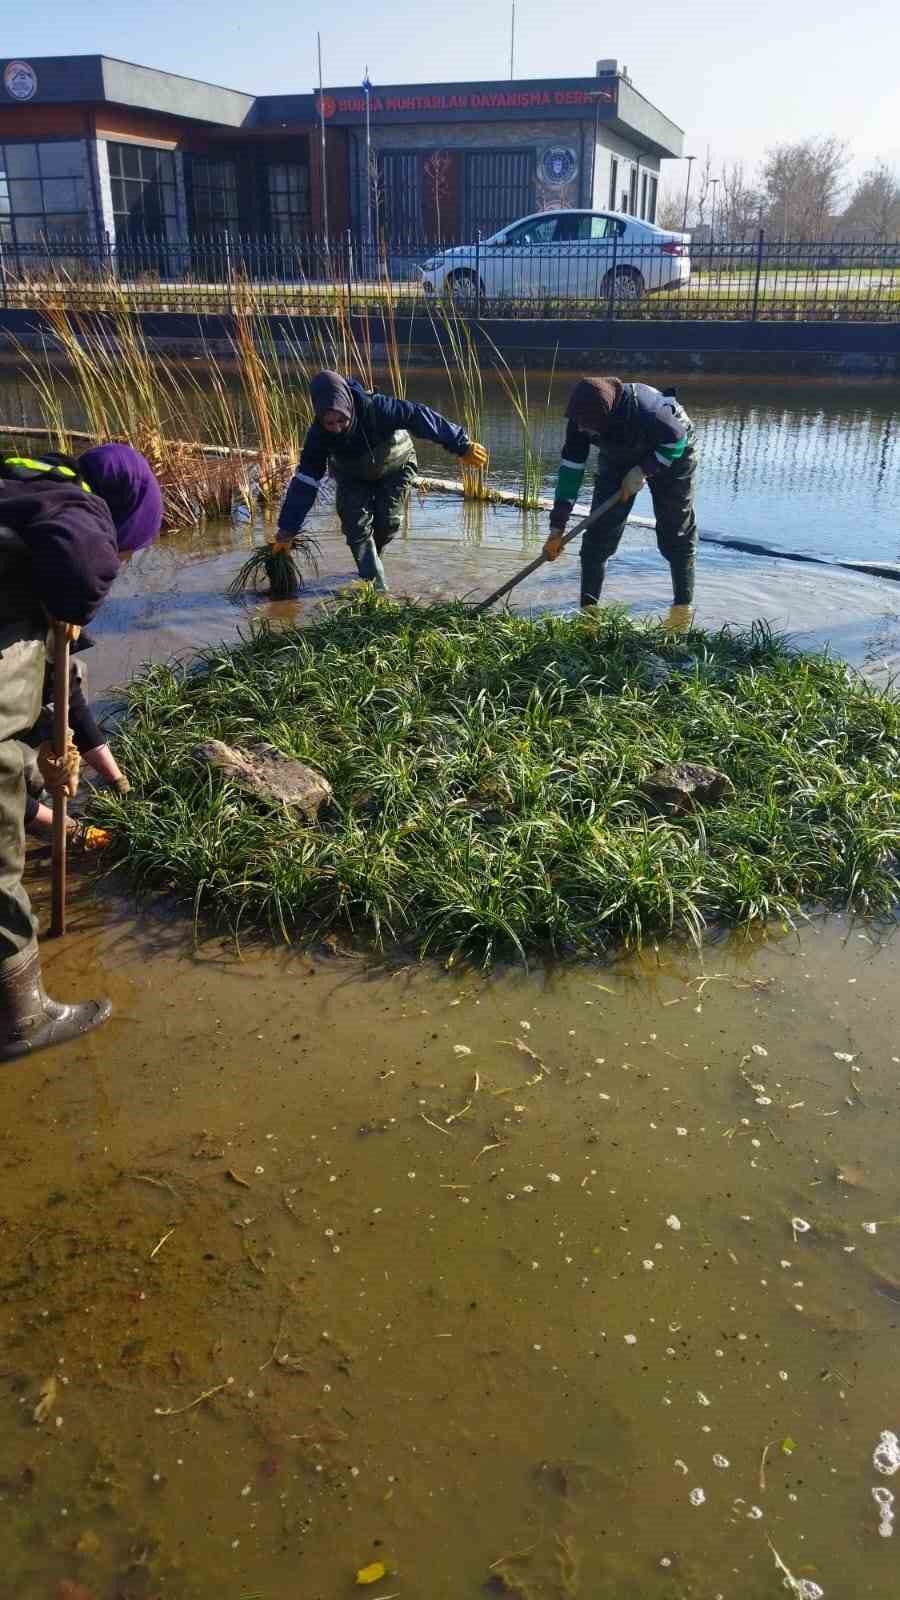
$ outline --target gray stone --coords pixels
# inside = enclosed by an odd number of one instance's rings
[[[641,785],[645,795],[659,806],[671,810],[685,812],[693,810],[698,806],[717,804],[734,792],[734,787],[729,778],[715,769],[694,763],[685,762],[660,767],[651,772]]]
[[[329,805],[333,799],[333,788],[323,775],[300,762],[286,756],[267,744],[255,743],[245,748],[230,747],[219,740],[210,740],[195,747],[192,753],[194,761],[218,770],[246,790],[271,803],[294,807],[301,811],[309,822],[315,822],[323,805]]]

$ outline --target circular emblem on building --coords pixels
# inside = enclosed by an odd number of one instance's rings
[[[316,95],[316,108],[319,115],[324,117],[326,120],[334,116],[337,109],[337,105],[335,99],[330,95]]]
[[[562,185],[572,181],[577,171],[577,158],[574,150],[568,147],[552,146],[544,151],[541,158],[541,175],[546,183],[557,185]]]
[[[25,61],[13,60],[6,65],[3,74],[3,84],[6,91],[11,97],[19,101],[30,100],[35,95],[38,85],[37,75],[33,67]]]

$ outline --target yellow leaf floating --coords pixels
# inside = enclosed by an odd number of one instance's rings
[[[357,1571],[356,1581],[358,1585],[370,1585],[376,1583],[386,1576],[386,1565],[381,1562],[375,1562]]]

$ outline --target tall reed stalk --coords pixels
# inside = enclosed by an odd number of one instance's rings
[[[429,313],[437,338],[444,369],[453,398],[455,413],[460,419],[471,440],[481,436],[484,407],[484,395],[481,359],[467,320],[460,314],[453,300],[448,298],[438,302],[433,311],[429,307]],[[491,498],[483,468],[462,467],[463,492],[466,498],[483,500]]]
[[[547,433],[551,417],[552,388],[558,350],[554,354],[554,360],[548,377],[543,409],[535,413],[531,409],[526,368],[523,363],[521,382],[493,341],[489,341],[494,352],[494,369],[502,388],[519,424],[522,452],[521,462],[522,500],[526,509],[538,509],[544,480]]]

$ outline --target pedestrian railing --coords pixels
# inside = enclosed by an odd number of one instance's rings
[[[137,311],[230,313],[243,304],[270,315],[357,313],[423,314],[446,299],[476,318],[746,321],[843,321],[892,322],[900,320],[900,243],[783,241],[768,239],[762,231],[754,241],[693,243],[678,236],[634,244],[616,229],[602,238],[496,244],[484,239],[452,242],[406,238],[367,243],[349,231],[331,240],[310,233],[288,238],[228,234],[177,240],[147,237],[66,239],[0,247],[0,304],[10,307],[40,306],[51,299],[74,310],[108,310],[126,305]]]

